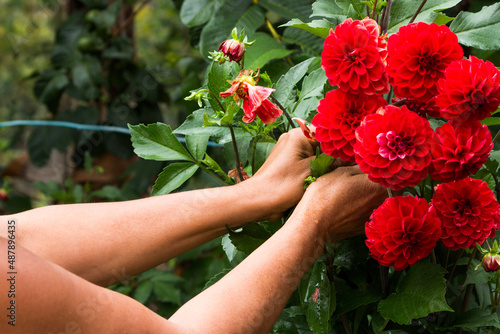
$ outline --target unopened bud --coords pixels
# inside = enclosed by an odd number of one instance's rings
[[[500,268],[500,254],[488,253],[483,257],[482,263],[483,267],[484,268],[486,272],[494,272],[499,270]]]
[[[239,62],[242,58],[245,52],[245,44],[235,39],[231,39],[225,41],[221,43],[218,50],[223,52],[225,56],[229,58],[230,61],[234,61]]]

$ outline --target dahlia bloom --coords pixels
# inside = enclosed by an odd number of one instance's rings
[[[486,125],[481,125],[479,121],[475,121],[468,124],[458,125],[454,126],[449,122],[437,128],[434,134],[434,142],[431,148],[432,161],[430,167],[430,176],[434,179],[443,182],[448,182],[462,179],[476,173],[486,161],[493,147],[492,138],[490,131]]]
[[[441,118],[440,109],[436,102],[435,97],[429,100],[424,102],[418,100],[410,99],[406,99],[403,101],[400,99],[393,99],[393,102],[398,103],[398,101],[401,105],[405,105],[409,110],[414,112],[423,117],[427,117],[427,115],[434,118]]]
[[[437,102],[442,110],[441,113],[442,117],[457,122],[467,122],[473,120],[481,120],[489,116],[497,109],[500,104],[500,73],[492,63],[488,61],[485,62],[471,55],[468,59],[464,59],[451,63],[445,72],[445,76],[438,83],[440,93],[437,97]]]
[[[354,147],[355,159],[362,171],[368,174],[369,179],[393,190],[399,190],[407,186],[415,186],[428,175],[428,167],[431,161],[430,148],[432,141],[432,130],[427,120],[410,111],[405,105],[400,109],[393,106],[388,106],[374,114],[366,116],[362,123],[356,130],[356,137],[357,141]]]
[[[379,95],[367,95],[361,94],[357,95],[346,93],[339,89],[328,92],[325,98],[320,101],[318,108],[318,112],[313,119],[312,123],[316,128],[316,139],[320,144],[323,152],[334,157],[339,157],[345,161],[355,161],[353,147],[356,143],[355,130],[361,123],[365,116],[372,114],[377,111],[379,107],[386,106],[387,102]]]
[[[245,44],[235,39],[231,39],[225,41],[221,43],[218,49],[218,50],[223,52],[225,56],[227,56],[228,57],[230,61],[234,61],[239,62],[242,58],[245,52]]]
[[[494,272],[499,270],[500,268],[500,255],[498,254],[492,253],[488,253],[483,257],[482,262],[483,267],[486,272]]]
[[[461,180],[441,184],[436,187],[436,191],[432,201],[432,206],[436,209],[438,216],[441,220],[442,224],[442,233],[441,237],[444,245],[452,250],[464,249],[474,247],[477,243],[481,245],[488,237],[493,237],[497,228],[500,227],[500,206],[496,200],[493,193],[485,182],[477,179],[466,178]]]
[[[338,85],[342,91],[355,93],[362,92],[368,95],[387,93],[390,89],[387,75],[385,71],[385,58],[387,54],[385,50],[387,43],[384,36],[380,36],[380,28],[374,20],[367,18],[360,21],[349,18],[342,23],[336,26],[335,30],[330,30],[329,36],[325,38],[324,48],[321,57],[321,64],[332,86]]]
[[[256,81],[252,75],[253,71],[243,70],[232,83],[232,86],[224,92],[219,93],[221,97],[226,97],[234,95],[234,99],[239,105],[242,98],[243,102],[243,108],[244,112],[243,121],[247,123],[252,122],[257,115],[266,124],[270,124],[274,122],[276,118],[282,115],[282,111],[268,99],[271,94],[275,89],[260,86],[256,86]]]
[[[450,63],[463,57],[463,52],[457,37],[446,25],[428,24],[420,22],[402,26],[396,34],[389,36],[388,49],[387,72],[395,94],[401,98],[409,98],[425,102],[438,94],[437,81],[444,76],[445,70]]]
[[[411,266],[423,258],[427,257],[435,246],[440,237],[441,231],[441,224],[434,209],[430,208],[426,200],[410,196],[400,197],[387,198],[383,204],[372,213],[372,220],[365,224],[365,231],[367,238],[365,242],[371,252],[371,256],[384,266],[392,266],[397,270],[402,270],[409,266]]]

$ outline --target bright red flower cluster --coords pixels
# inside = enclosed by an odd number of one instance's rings
[[[394,190],[399,190],[407,186],[415,186],[428,175],[428,167],[431,162],[430,149],[432,137],[432,130],[427,120],[410,111],[404,106],[400,109],[393,106],[388,106],[383,110],[366,117],[356,131],[357,141],[354,147],[355,159],[362,171],[368,174],[370,179]]]
[[[397,270],[402,270],[409,266],[411,266],[421,259],[426,257],[434,248],[440,237],[441,231],[441,223],[434,209],[430,208],[426,200],[408,196],[404,197],[399,197],[389,198],[378,208],[373,213],[371,221],[366,223],[365,230],[367,237],[366,244],[370,250],[371,256],[384,266],[392,266]]]
[[[387,103],[380,95],[355,95],[350,93],[346,93],[339,89],[328,92],[325,99],[321,100],[318,107],[318,112],[311,122],[316,129],[316,139],[321,145],[323,152],[334,157],[339,157],[345,161],[350,161],[354,162],[354,152],[353,147],[356,142],[355,131],[365,116],[372,114]]]
[[[500,227],[500,205],[496,200],[493,193],[485,182],[477,179],[466,178],[459,181],[450,182],[441,184],[436,187],[436,192],[432,200],[432,206],[436,209],[438,216],[441,220],[442,224],[442,241],[445,246],[453,250],[463,249],[473,247],[477,244],[481,244],[489,237],[494,237],[496,229]]]
[[[430,174],[433,179],[443,182],[448,182],[465,178],[472,174],[475,174],[486,161],[493,146],[491,133],[486,125],[481,125],[478,120],[466,125],[454,125],[447,123],[437,128],[434,134],[434,143],[431,147],[432,160],[430,168]]]
[[[490,116],[497,109],[500,104],[500,73],[492,63],[488,61],[485,62],[471,55],[469,59],[464,59],[454,62],[446,69],[444,78],[440,80],[438,84],[440,93],[437,97],[437,102],[441,109],[441,116],[455,122],[466,122],[474,120],[481,120]]]
[[[387,93],[390,88],[388,82],[388,78],[385,69],[385,59],[387,56],[385,36],[380,36],[380,29],[378,25],[374,20],[367,18],[361,20],[353,20],[349,18],[342,23],[336,26],[335,30],[330,30],[329,36],[325,39],[324,48],[321,57],[321,63],[332,86],[338,85],[342,91],[356,93],[361,90],[364,94],[370,95]]]
[[[397,33],[390,36],[388,43],[388,51],[387,72],[395,93],[398,97],[413,99],[425,102],[437,95],[437,81],[444,76],[444,72],[450,63],[463,57],[463,52],[458,42],[457,36],[445,25],[429,24],[420,22],[401,27]]]

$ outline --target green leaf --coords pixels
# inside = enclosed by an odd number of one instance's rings
[[[292,27],[285,28],[283,35],[283,40],[288,43],[298,45],[303,53],[310,56],[315,57],[320,57],[323,50],[324,42],[324,38],[314,35],[312,35],[306,31]]]
[[[437,16],[434,20],[434,24],[435,23],[439,25],[444,25],[454,20],[456,18],[452,17],[448,17],[447,15],[440,13],[439,12]]]
[[[135,290],[133,296],[134,299],[143,304],[145,304],[151,294],[153,290],[153,284],[151,281],[147,280],[140,283]]]
[[[439,265],[428,263],[417,263],[412,267],[404,278],[398,284],[396,291],[384,300],[379,303],[378,310],[385,319],[390,319],[396,323],[409,325],[413,319],[424,317],[433,312],[446,311],[454,311],[448,305],[445,300],[446,284],[443,276],[446,270]]]
[[[108,1],[106,0],[79,0],[89,9],[102,9],[106,8]]]
[[[107,199],[111,201],[118,201],[123,199],[122,193],[119,187],[106,185],[102,188],[96,191],[91,192],[89,196],[95,197],[99,197]]]
[[[174,160],[193,161],[192,157],[190,155],[172,132],[170,126],[159,122],[154,124],[150,124],[146,126],[144,124],[134,125],[128,125],[131,132],[131,138],[135,153],[142,158],[147,159],[161,161],[170,161]]]
[[[421,1],[409,0],[401,0],[397,1],[394,1],[391,8],[388,30],[389,35],[398,31],[400,27],[409,23],[409,21],[420,5]],[[421,22],[432,23],[437,18],[438,14],[437,12],[446,9],[450,8],[458,4],[461,0],[428,0],[416,18],[414,22]]]
[[[198,170],[199,166],[195,164],[187,162],[188,163],[173,163],[167,166],[159,175],[155,183],[151,194],[152,196],[168,194],[182,185],[186,181]]]
[[[492,326],[496,328],[500,328],[500,322],[497,314],[491,314],[491,311],[488,309],[472,309],[474,310],[469,310],[463,313],[458,316],[456,321],[453,323],[454,327],[476,328],[479,327],[487,327]]]
[[[299,19],[295,18],[279,27],[293,27],[301,29],[309,32],[325,39],[329,34],[330,29],[335,28],[335,24],[325,19],[317,20],[313,20],[312,22],[306,23]]]
[[[344,10],[340,7],[338,5],[335,1],[329,0],[318,0],[313,3],[312,7],[313,11],[311,17],[321,17],[334,19],[338,22],[343,22],[347,17],[345,14]]]
[[[115,23],[119,13],[124,3],[120,0],[118,0],[109,5],[105,10],[92,10],[87,13],[86,17],[87,21],[93,23],[97,28],[104,29],[110,29],[113,24]]]
[[[222,238],[221,243],[222,247],[229,261],[232,262],[232,261],[237,254],[238,253],[238,249],[233,245],[229,237],[229,234],[227,234]]]
[[[256,69],[257,67],[261,68],[271,60],[275,59],[279,59],[287,56],[293,52],[292,50],[288,50],[281,44],[269,35],[264,33],[255,33],[255,42],[252,46],[248,48],[245,54],[245,67],[249,69]]]
[[[221,279],[228,273],[232,270],[230,269],[223,269],[223,271],[217,274],[211,278],[210,279],[205,285],[203,289],[204,290],[205,290],[216,283]]]
[[[209,135],[199,135],[194,134],[186,136],[186,144],[192,156],[197,160],[202,160],[206,152],[209,139]]]
[[[225,127],[213,126],[204,127],[203,117],[207,112],[206,108],[197,110],[187,117],[183,124],[172,132],[175,134],[190,135],[209,135],[211,139],[219,143],[223,143],[227,142],[231,140],[231,136],[229,128]],[[240,129],[235,128],[235,131],[239,131]]]
[[[450,24],[450,30],[457,34],[460,43],[467,46],[487,50],[500,50],[500,39],[497,32],[500,30],[500,1],[490,6],[485,6],[478,13],[473,13],[464,11],[460,12],[454,21]]]
[[[256,145],[256,152],[255,167],[256,171],[262,166],[269,155],[271,151],[275,145],[275,143],[269,142],[258,142]]]
[[[366,9],[365,5],[362,4],[360,0],[335,0],[337,6],[341,8],[344,12],[352,11],[357,15],[353,16],[349,15],[354,19],[362,19],[367,16],[366,15]]]
[[[315,262],[309,278],[302,281],[299,288],[299,292],[301,300],[301,306],[304,311],[309,326],[314,334],[324,334],[328,333],[328,322],[330,314],[330,283],[328,276],[326,264],[323,261],[319,260]]]
[[[309,165],[313,176],[317,178],[329,172],[330,170],[330,165],[333,163],[334,159],[333,157],[324,153],[321,153],[321,154],[311,161]]]
[[[181,302],[180,290],[173,285],[166,282],[158,281],[154,283],[154,293],[159,300],[165,302],[173,303],[180,306]]]
[[[205,154],[205,158],[201,162],[206,165],[209,169],[213,171],[222,178],[225,182],[229,184],[233,184],[232,180],[231,179],[222,169],[217,162],[213,159],[207,154]]]
[[[382,296],[380,292],[371,290],[366,290],[352,289],[344,290],[336,289],[340,292],[337,296],[337,308],[335,311],[336,314],[340,314],[355,310],[364,305],[368,305],[376,302],[382,299]]]
[[[200,51],[203,57],[208,57],[210,51],[216,50],[223,41],[230,37],[231,32],[235,26],[238,30],[245,29],[246,33],[250,35],[259,27],[264,23],[265,16],[261,8],[256,5],[251,5],[252,0],[233,0],[231,1],[225,1],[216,12],[202,30],[200,38]]]
[[[308,18],[312,13],[310,5],[308,1],[300,0],[259,0],[259,4],[268,10],[273,11],[283,17],[290,19],[296,18],[304,20]]]
[[[320,68],[310,73],[307,77],[305,77],[302,85],[303,89],[300,93],[300,97],[299,101],[313,97],[323,96],[323,88],[327,81],[327,77],[323,68]]]
[[[207,86],[208,90],[212,92],[221,101],[225,107],[232,101],[234,101],[232,97],[225,98],[219,97],[219,93],[224,91],[231,87],[231,82],[235,79],[239,72],[238,65],[234,62],[227,62],[221,65],[213,62],[210,67],[207,78]],[[209,93],[208,98],[213,110],[218,111],[222,111],[220,106],[213,96]]]
[[[101,94],[99,86],[104,83],[104,78],[102,73],[102,69],[98,59],[95,57],[89,56],[85,56],[83,59],[75,64],[72,69],[72,80],[74,85],[78,90],[82,91],[86,99],[90,100],[98,98]]]
[[[266,241],[271,235],[263,226],[257,223],[249,223],[238,232],[229,231],[229,238],[234,246],[240,251],[248,255],[249,255],[256,249]]]
[[[56,113],[58,109],[59,105],[59,101],[64,89],[66,88],[69,83],[69,81],[64,71],[62,70],[54,71],[49,71],[43,72],[41,76],[36,80],[34,88],[34,92],[39,101],[47,105],[47,106],[51,112]]]
[[[279,79],[276,85],[276,90],[273,94],[274,98],[276,98],[286,109],[290,104],[290,103],[295,101],[295,97],[291,96],[295,86],[306,74],[310,65],[314,59],[313,57],[298,64],[293,67],[284,75]]]
[[[193,27],[198,26],[207,22],[212,16],[215,10],[218,9],[222,1],[218,0],[184,0],[181,7],[180,14],[180,18],[183,24],[189,27]]]

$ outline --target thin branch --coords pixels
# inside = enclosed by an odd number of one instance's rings
[[[236,163],[236,168],[240,181],[243,182],[244,180],[244,178],[241,169],[241,165],[239,155],[239,153],[236,141],[234,130],[231,124],[228,124],[228,126],[230,130],[233,146],[234,151],[235,155]]]
[[[371,17],[373,20],[375,17],[375,16],[377,5],[378,0],[375,0],[373,7],[373,11]]]
[[[417,16],[420,12],[423,7],[427,1],[428,0],[423,0],[412,17],[409,22],[409,24],[413,23]]]
[[[382,32],[383,34],[387,33],[389,20],[391,8],[392,6],[392,0],[387,0],[386,12],[385,15],[384,19],[382,23]]]
[[[116,36],[118,36],[123,29],[124,29],[131,23],[133,19],[142,9],[145,6],[151,2],[151,0],[144,0],[139,6],[123,23],[118,29],[116,33]]]
[[[295,124],[294,124],[292,119],[291,118],[291,117],[286,110],[276,98],[272,95],[270,95],[270,99],[283,111],[283,113],[289,122],[291,127],[294,128],[296,128]]]
[[[383,266],[379,264],[379,269],[381,281],[382,294],[383,298],[386,298],[388,294],[388,267]]]
[[[496,142],[500,137],[500,129],[495,136],[492,141],[494,145]]]

